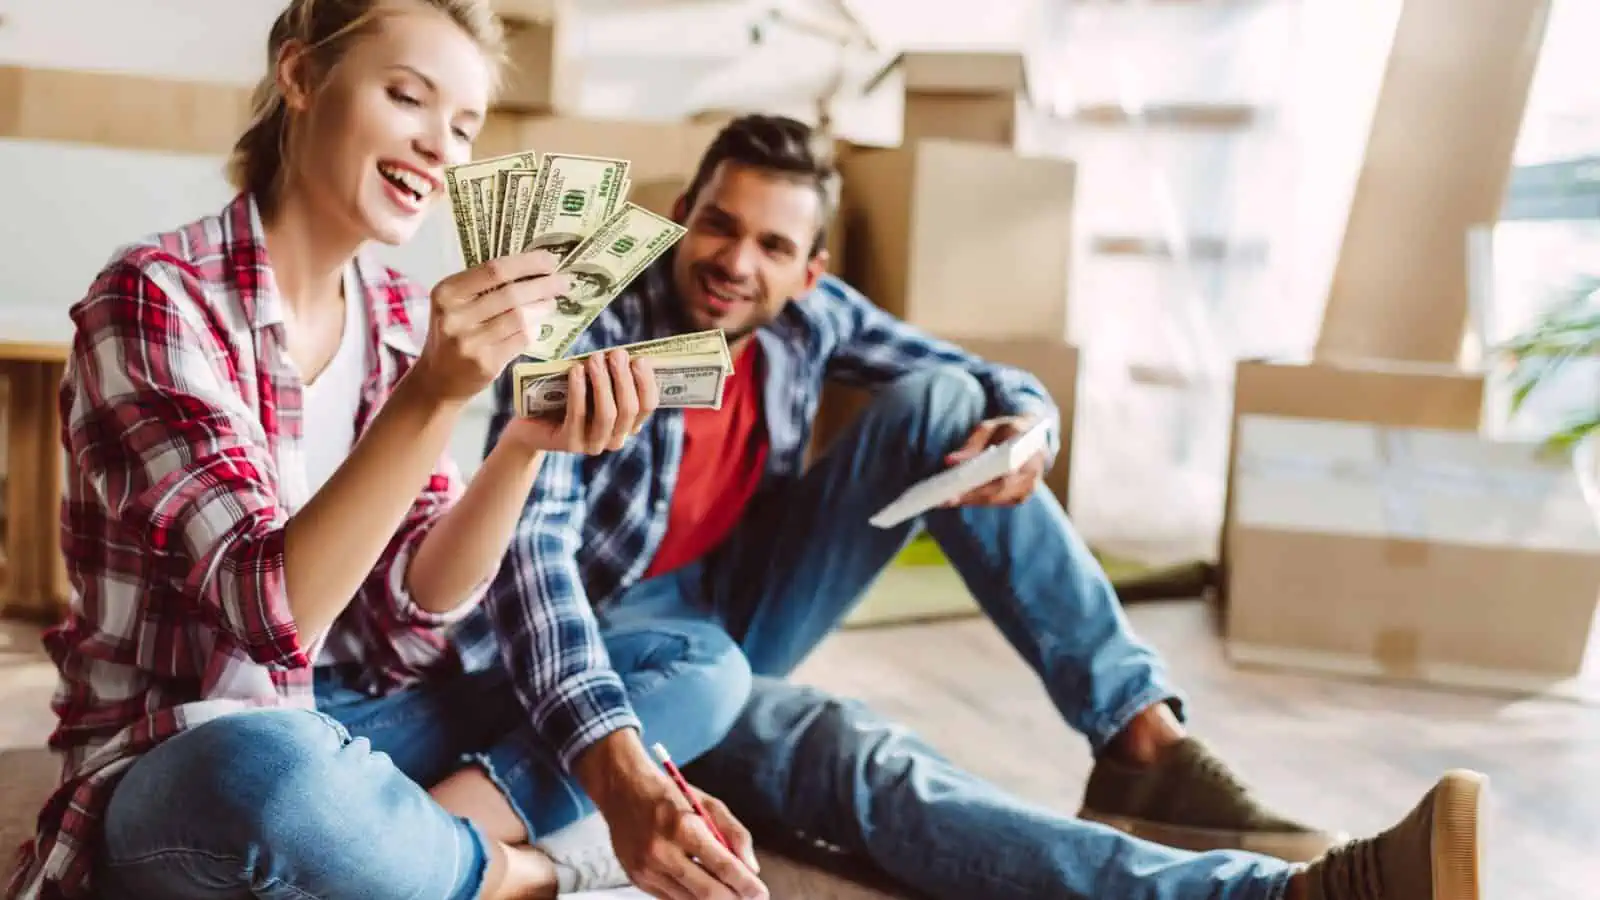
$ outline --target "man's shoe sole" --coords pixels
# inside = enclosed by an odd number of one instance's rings
[[[1438,783],[1434,804],[1431,841],[1434,893],[1433,900],[1481,900],[1481,810],[1487,779],[1483,774],[1467,770],[1453,770],[1446,773]]]
[[[1347,835],[1322,833],[1242,832],[1229,830],[1186,827],[1098,813],[1084,808],[1079,814],[1080,818],[1107,826],[1135,837],[1176,848],[1196,852],[1219,850],[1237,850],[1257,853],[1295,863],[1309,862],[1323,855],[1327,850],[1348,840]]]

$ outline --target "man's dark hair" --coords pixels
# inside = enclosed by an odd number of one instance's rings
[[[757,169],[813,187],[818,194],[821,214],[817,235],[810,252],[813,257],[826,246],[828,230],[838,205],[840,179],[834,164],[832,140],[818,135],[805,123],[781,115],[749,114],[730,121],[715,137],[702,157],[699,167],[684,196],[685,208],[692,208],[699,194],[720,163],[727,161]]]

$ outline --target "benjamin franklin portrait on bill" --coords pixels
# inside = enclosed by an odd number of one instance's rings
[[[568,273],[574,283],[571,291],[556,298],[558,313],[567,316],[583,316],[595,306],[603,306],[610,293],[613,281],[607,272],[592,270],[580,270]]]

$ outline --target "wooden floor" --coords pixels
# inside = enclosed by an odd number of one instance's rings
[[[1190,696],[1194,728],[1218,746],[1269,800],[1298,816],[1358,834],[1380,829],[1404,814],[1443,768],[1467,765],[1493,777],[1488,898],[1518,900],[1594,897],[1600,884],[1600,709],[1561,702],[1471,695],[1284,674],[1237,671],[1225,663],[1203,606],[1185,602],[1135,606],[1130,612],[1137,629],[1167,657],[1177,681]],[[1067,812],[1076,808],[1089,760],[1082,741],[1057,720],[1035,681],[986,621],[963,621],[844,632],[826,643],[803,669],[800,678],[866,699],[920,731],[957,760],[1000,784]],[[28,629],[0,626],[0,761],[7,747],[39,746],[47,732],[50,671],[35,655],[36,638]]]

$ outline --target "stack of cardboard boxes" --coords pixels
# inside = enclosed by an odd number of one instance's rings
[[[1237,369],[1233,449],[1223,547],[1225,633],[1230,657],[1240,662],[1475,687],[1562,693],[1586,690],[1578,681],[1600,593],[1600,531],[1571,462],[1546,458],[1535,445],[1498,442],[1480,435],[1483,376],[1434,363],[1373,362],[1289,365],[1243,362]]]
[[[665,215],[693,173],[702,153],[719,128],[719,123],[602,119],[575,115],[580,100],[582,75],[580,64],[569,49],[574,4],[569,0],[495,0],[494,7],[507,28],[509,76],[474,149],[480,159],[525,150],[565,152],[630,159],[633,184],[630,200]]]
[[[504,81],[496,101],[496,111],[531,114],[550,114],[571,109],[579,100],[580,74],[575,60],[568,51],[572,10],[570,0],[495,0],[493,7],[505,27],[507,68]]]
[[[1219,594],[1228,651],[1235,661],[1471,687],[1593,696],[1597,685],[1579,677],[1600,596],[1600,518],[1587,504],[1572,462],[1542,455],[1534,445],[1498,442],[1483,435],[1484,374],[1457,366],[1466,318],[1466,235],[1472,227],[1494,220],[1504,191],[1548,7],[1546,0],[1410,0],[1401,15],[1337,267],[1315,360],[1307,364],[1239,363]]]
[[[835,153],[842,180],[840,207],[829,239],[830,269],[882,308],[914,326],[990,360],[1028,370],[1042,382],[1062,412],[1060,451],[1044,481],[1064,506],[1067,502],[1078,375],[1077,349],[1065,340],[1076,170],[1072,162],[1024,154],[1031,98],[1024,57],[1020,53],[906,52],[891,60],[867,85],[866,92],[900,90],[903,105],[900,141],[892,147],[836,140]],[[978,610],[971,595],[933,547],[912,546],[849,616],[846,625],[855,626],[973,614]],[[826,388],[814,428],[811,452],[814,459],[845,431],[871,400],[868,392],[835,385]]]
[[[877,304],[911,324],[994,361],[1027,369],[1042,381],[1062,410],[1061,452],[1046,482],[1065,505],[1070,469],[1071,428],[1078,370],[1076,349],[1066,341],[1068,284],[1076,171],[1071,161],[1030,156],[1019,152],[1031,94],[1021,53],[905,52],[893,59],[867,86],[873,92],[899,81],[904,95],[901,143],[891,148],[840,143],[839,162],[844,181],[836,243],[843,255],[835,270]],[[862,410],[866,396],[840,387],[825,396],[815,449],[823,449]]]

